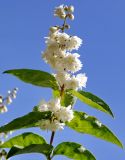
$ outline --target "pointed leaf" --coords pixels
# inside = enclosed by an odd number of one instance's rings
[[[114,117],[112,112],[108,105],[101,99],[95,95],[89,92],[82,91],[78,91],[72,90],[70,92],[79,99],[83,102],[94,108],[104,112],[112,116],[113,117]]]
[[[54,76],[46,72],[38,70],[26,69],[15,69],[11,70],[8,70],[3,73],[6,73],[11,74],[15,76],[21,80],[27,83],[31,83],[30,84],[42,87],[48,87],[54,89],[58,89],[58,86],[56,80]]]
[[[45,156],[49,155],[52,151],[53,147],[51,145],[47,144],[34,144],[30,145],[22,149],[21,148],[13,147],[11,148],[7,156],[7,158],[9,158],[16,155],[22,154],[33,153],[38,153],[46,155]]]
[[[26,115],[23,116],[15,119],[9,123],[1,127],[0,128],[0,133],[4,132],[8,132],[10,131],[19,129],[24,128],[35,127],[37,122],[40,120],[45,119],[49,119],[51,116],[51,112],[47,112],[49,111],[45,112],[31,112]]]
[[[5,142],[1,145],[0,144],[0,148],[11,148],[15,146],[15,147],[20,146],[22,148],[26,147],[32,144],[45,144],[46,142],[44,138],[38,135],[31,132],[27,132],[22,134],[21,134],[12,138]]]
[[[86,113],[75,111],[74,112],[74,117],[71,121],[67,123],[67,126],[76,131],[81,133],[88,134],[92,135],[103,140],[108,141],[117,145],[118,145],[118,146],[123,148],[122,144],[119,140],[105,125],[101,124],[101,122],[99,122],[99,120],[94,117],[90,116],[89,117]]]
[[[61,155],[66,156],[69,158],[73,159],[74,160],[96,160],[94,156],[87,150],[81,145],[77,143],[71,142],[65,142],[61,143],[54,149],[53,156],[57,155]]]

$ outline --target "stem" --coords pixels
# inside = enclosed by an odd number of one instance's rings
[[[62,28],[62,34],[64,31],[66,22],[67,14],[64,20],[64,22]]]
[[[51,136],[50,141],[50,145],[52,145],[54,139],[55,133],[53,130]]]

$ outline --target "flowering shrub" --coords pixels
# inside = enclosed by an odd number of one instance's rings
[[[78,50],[82,43],[82,39],[76,36],[70,35],[64,32],[66,30],[71,28],[67,23],[67,19],[74,20],[74,7],[61,5],[61,6],[55,8],[54,12],[54,16],[61,18],[64,22],[62,26],[54,26],[50,28],[49,34],[46,38],[46,48],[42,55],[43,60],[53,68],[54,73],[52,74],[42,71],[38,70],[24,69],[18,69],[10,70],[3,72],[6,73],[11,74],[17,77],[21,80],[27,83],[38,86],[43,87],[50,87],[53,91],[53,98],[47,102],[43,100],[36,106],[33,109],[33,111],[24,116],[20,117],[1,127],[0,128],[0,133],[5,133],[7,132],[24,128],[37,127],[41,128],[43,130],[50,130],[52,133],[50,139],[50,143],[47,143],[44,138],[39,135],[30,132],[26,132],[22,134],[12,138],[0,145],[0,148],[11,148],[7,155],[7,158],[17,155],[21,154],[30,153],[40,153],[45,155],[46,159],[50,160],[57,155],[61,155],[69,157],[70,159],[83,160],[95,160],[95,158],[90,151],[80,144],[73,142],[63,142],[54,147],[53,144],[54,137],[57,130],[64,130],[65,125],[74,130],[81,133],[85,133],[110,142],[122,147],[122,144],[116,136],[104,125],[96,118],[87,114],[87,113],[74,110],[74,106],[77,99],[78,99],[92,107],[101,111],[105,112],[113,117],[113,114],[108,105],[101,99],[90,92],[86,92],[82,89],[86,87],[87,77],[85,73],[81,73],[77,74],[77,72],[81,70],[83,65],[80,59],[80,54],[72,52],[75,50]],[[15,97],[10,92],[8,102],[11,102],[10,96]],[[1,104],[3,103],[1,100]]]

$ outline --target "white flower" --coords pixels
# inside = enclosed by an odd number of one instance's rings
[[[85,147],[81,146],[77,149],[82,153],[87,149]]]
[[[75,76],[73,75],[67,82],[65,86],[67,90],[68,89],[74,89],[75,90],[83,88],[81,87],[86,87],[87,78],[85,74],[78,74]]]
[[[64,65],[65,63],[64,68],[67,70],[65,71],[69,71],[73,73],[78,71],[82,68],[82,64],[80,60],[78,59],[80,56],[80,55],[76,53],[72,54],[71,53],[67,53],[65,58],[64,61]]]
[[[67,46],[67,50],[73,51],[71,50],[76,49],[77,51],[79,47],[80,47],[82,43],[82,39],[78,38],[80,37],[75,36],[71,36],[68,41]]]
[[[65,13],[64,6],[65,5],[61,5],[57,7],[56,7],[54,11],[54,16],[60,17],[60,18],[64,19],[66,15]]]
[[[51,100],[48,102],[48,109],[53,112],[55,112],[60,109],[61,105],[60,104],[60,98],[56,98]]]
[[[47,104],[43,99],[38,106],[38,110],[41,112],[49,111],[48,110],[48,105]]]
[[[69,40],[70,36],[69,35],[65,33],[61,33],[59,32],[57,36],[57,42],[59,43],[61,48],[64,49],[66,48],[68,40]]]
[[[65,86],[67,82],[70,78],[70,74],[66,73],[68,72],[61,71],[63,72],[56,72],[58,73],[54,75],[59,85],[62,86],[64,85]]]
[[[51,131],[62,130],[63,130],[65,125],[64,123],[61,123],[57,120],[53,120],[55,121],[51,122],[49,130],[50,129]]]
[[[76,79],[78,80],[79,84],[79,85],[80,90],[83,86],[85,88],[86,87],[87,79],[88,79],[85,74],[86,73],[82,74],[77,74]]]
[[[71,107],[71,105],[67,106],[69,107],[63,107],[63,106],[59,109],[61,110],[58,110],[55,114],[55,116],[59,119],[57,120],[61,120],[63,122],[69,122],[73,119],[74,115],[73,117],[73,111]]]
[[[64,129],[65,124],[63,123],[61,123],[57,120],[52,121],[48,120],[43,120],[39,121],[40,128],[44,130],[49,130],[53,131],[60,130]]]

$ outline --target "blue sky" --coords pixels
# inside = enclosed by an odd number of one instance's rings
[[[79,1],[71,0],[20,0],[21,1],[13,0],[1,0],[0,3],[0,78],[0,93],[4,95],[6,94],[7,90],[17,87],[19,88],[17,99],[9,107],[9,112],[3,115],[0,115],[0,123],[1,125],[8,122],[16,117],[21,116],[31,111],[33,106],[39,103],[42,98],[48,100],[51,96],[51,90],[49,89],[41,88],[26,84],[9,75],[3,75],[2,72],[9,69],[20,68],[27,68],[38,69],[51,72],[50,68],[41,58],[41,51],[45,49],[44,38],[48,33],[48,28],[52,25],[61,24],[62,22],[57,18],[53,18],[53,11],[54,7],[63,4],[71,4],[75,6],[75,19],[73,22],[69,22],[71,25],[71,29],[69,33],[76,35],[82,38],[84,42],[82,47],[79,50],[79,54],[81,55],[81,59],[84,64],[82,71],[86,73],[88,77],[88,81],[86,91],[89,91],[104,99],[111,107],[115,115],[115,119],[113,119],[109,116],[97,111],[78,101],[76,104],[76,109],[86,112],[97,117],[105,124],[114,131],[121,141],[125,144],[125,128],[124,124],[125,120],[125,92],[124,94],[125,86],[124,84],[125,80],[125,75],[124,71],[125,65],[125,22],[124,18],[125,12],[125,0],[106,0],[102,1],[98,0],[83,0]],[[70,130],[67,127],[64,131],[56,133],[54,144],[55,145],[62,141],[74,141],[82,144],[92,152],[96,156],[97,160],[107,160],[111,159],[116,160],[125,160],[125,151],[114,145],[95,138],[88,135],[83,135]],[[41,155],[35,154],[28,155],[22,155],[13,157],[12,160],[21,160],[25,159],[30,160],[44,159]],[[27,131],[33,131],[42,135],[48,140],[49,140],[50,133],[44,132],[38,129],[30,129]],[[64,157],[58,157],[54,159],[68,160]],[[14,132],[14,135],[21,133],[25,130]]]

